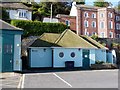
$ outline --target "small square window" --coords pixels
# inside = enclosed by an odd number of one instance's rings
[[[70,26],[70,22],[71,21],[67,20],[65,22],[67,26]]]

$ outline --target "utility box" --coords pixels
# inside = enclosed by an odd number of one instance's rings
[[[68,70],[72,70],[74,67],[74,61],[66,61],[65,64],[65,68]]]

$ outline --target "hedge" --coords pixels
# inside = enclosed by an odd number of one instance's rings
[[[23,37],[32,36],[39,36],[45,32],[46,33],[60,33],[64,31],[64,30],[68,28],[69,27],[61,23],[44,23],[39,21],[35,21],[21,20],[11,20],[11,24],[15,26],[23,29],[24,30],[23,33]]]

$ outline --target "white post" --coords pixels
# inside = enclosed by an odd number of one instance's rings
[[[52,22],[52,3],[51,6],[51,11],[50,22]]]

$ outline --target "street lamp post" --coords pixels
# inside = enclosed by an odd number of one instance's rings
[[[50,22],[52,22],[52,3],[51,6],[51,11]]]

